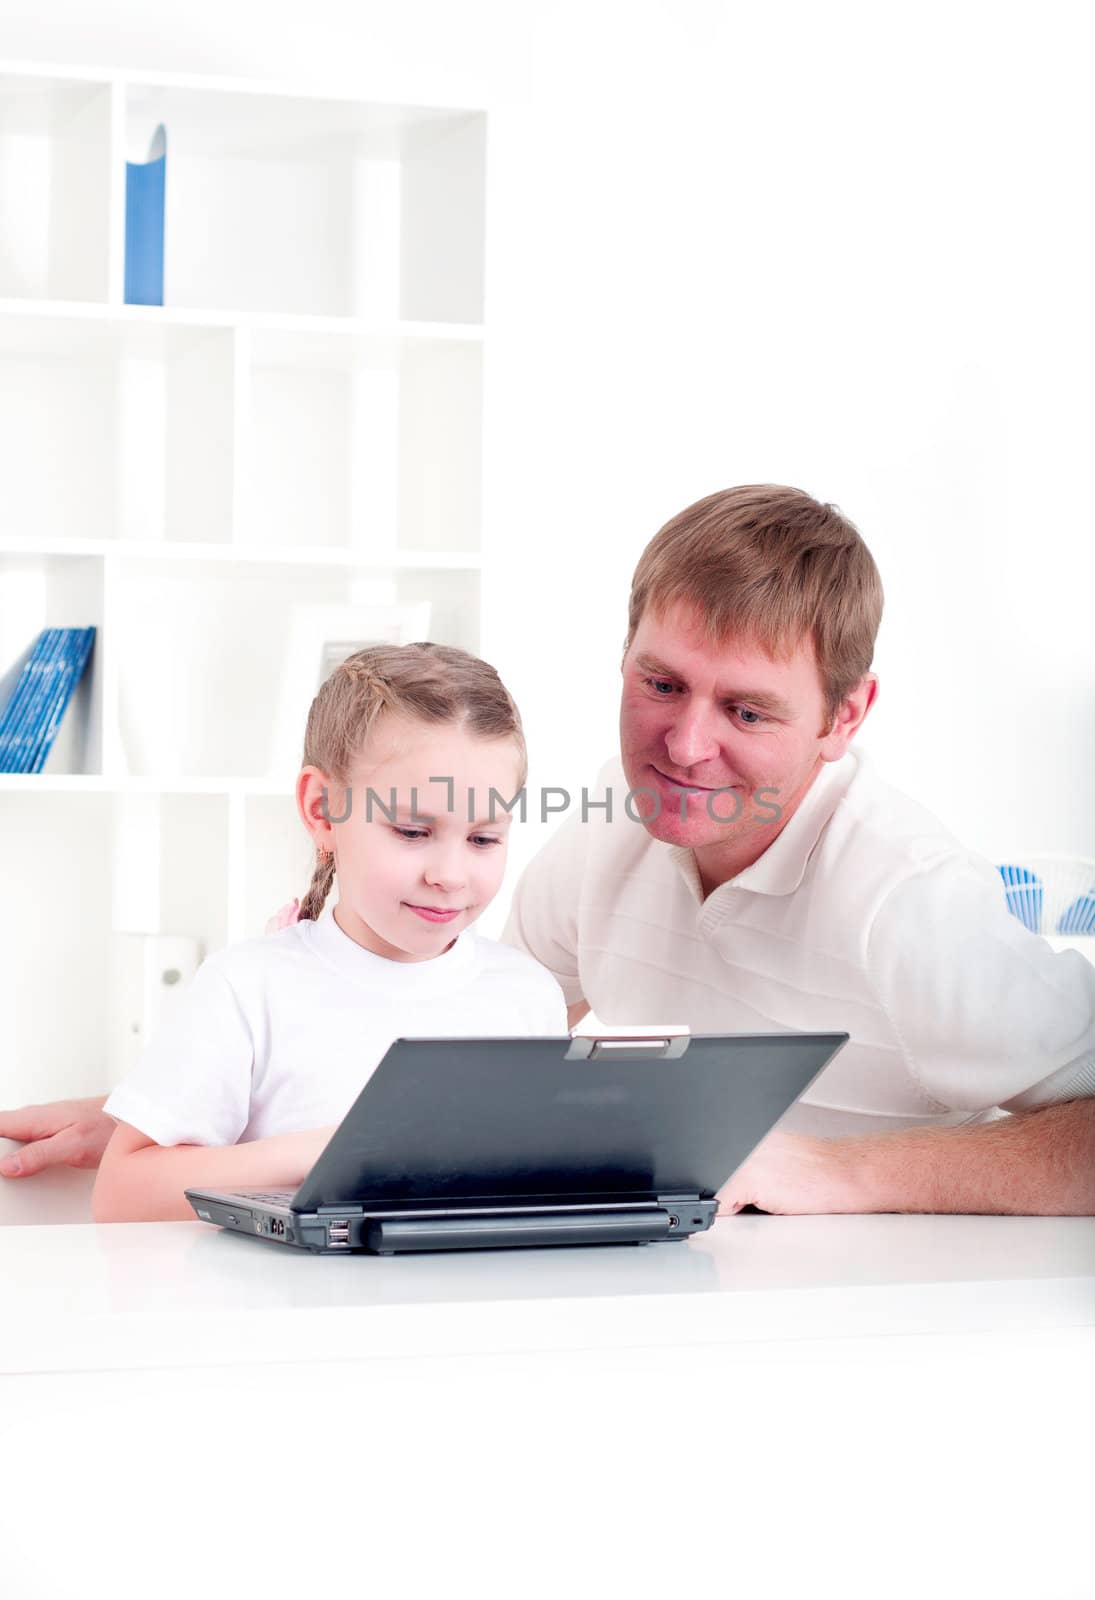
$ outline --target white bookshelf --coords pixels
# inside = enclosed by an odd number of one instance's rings
[[[261,931],[268,913],[307,885],[311,861],[277,727],[293,610],[301,604],[431,601],[433,637],[477,650],[480,630],[485,114],[479,109],[363,102],[235,81],[0,62],[0,624],[0,706],[42,627],[96,625],[96,650],[42,775],[0,775],[0,872],[11,912],[0,935],[7,1045],[0,1073],[0,1103],[97,1090],[115,1079],[133,1042],[118,1038],[117,965],[136,934],[197,938],[202,954]],[[142,159],[159,122],[168,130],[164,308],[124,305],[125,159]]]

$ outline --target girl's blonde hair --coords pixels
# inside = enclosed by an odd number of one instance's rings
[[[341,788],[350,787],[351,775],[383,714],[397,714],[431,725],[461,724],[471,735],[487,740],[511,737],[519,752],[518,790],[527,776],[527,755],[518,709],[492,665],[458,648],[427,642],[400,646],[380,645],[360,649],[336,667],[322,685],[311,706],[305,732],[302,766],[317,766]],[[299,920],[315,920],[323,909],[334,879],[334,857],[317,852],[318,859],[308,891],[300,904]]]

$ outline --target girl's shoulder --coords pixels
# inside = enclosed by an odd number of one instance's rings
[[[484,1012],[483,1032],[559,1036],[568,1033],[566,1002],[563,991],[555,976],[524,950],[477,935],[478,1000]]]
[[[307,970],[311,963],[308,947],[308,924],[296,924],[275,932],[238,941],[210,954],[202,964],[204,968],[219,975],[236,989],[290,978],[294,969]]]
[[[526,951],[476,933],[475,937],[479,968],[484,974],[510,980],[523,981],[533,987],[546,988],[559,988],[553,974]]]

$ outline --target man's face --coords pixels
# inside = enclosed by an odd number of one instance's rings
[[[635,798],[631,806],[654,838],[695,850],[702,871],[717,866],[720,855],[756,859],[793,813],[823,762],[841,756],[862,716],[837,718],[834,730],[827,728],[823,693],[811,642],[802,641],[788,660],[778,661],[754,645],[732,641],[715,646],[702,640],[695,611],[678,603],[661,615],[648,611],[641,620],[624,661],[620,725],[622,761],[630,788],[653,791]]]

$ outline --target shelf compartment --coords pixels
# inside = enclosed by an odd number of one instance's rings
[[[107,300],[111,214],[112,89],[109,83],[0,72],[0,191],[5,196],[0,212],[0,296],[90,300]]]
[[[5,1049],[0,1067],[0,1104],[14,1105],[56,1096],[95,1094],[116,1080],[133,1053],[133,1040],[122,1036],[120,972],[121,941],[143,933],[183,934],[198,940],[200,958],[226,943],[227,801],[224,797],[140,797],[141,815],[134,812],[134,800],[108,794],[0,793],[0,876],[15,905],[48,908],[49,916],[7,918],[0,930],[0,959],[5,971],[19,975],[19,1003],[6,1009]]]
[[[298,546],[310,542],[333,549],[348,548],[383,559],[477,551],[481,542],[482,348],[478,342],[438,338],[292,333],[268,328],[250,330],[244,347],[249,352],[240,539],[246,544]]]
[[[54,1096],[102,1094],[107,1064],[111,970],[109,937],[111,888],[112,804],[109,795],[0,794],[0,877],[11,905],[26,908],[27,914],[4,918],[0,927],[0,961],[5,972],[17,976],[18,1001],[5,1007],[5,1043],[0,1070],[0,1103],[13,1106]],[[74,1050],[73,1017],[79,1017],[79,1050]]]
[[[165,304],[180,306],[465,322],[482,320],[485,118],[481,113],[131,81],[126,87],[126,148],[132,153],[143,149],[161,121],[167,130]]]
[[[401,605],[412,605],[428,599],[432,604],[430,637],[438,642],[458,647],[476,655],[480,648],[481,622],[481,586],[478,572],[460,570],[441,573],[436,570],[398,570],[394,575],[393,591],[396,602]]]
[[[476,650],[479,624],[479,573],[472,571],[345,569],[254,563],[167,563],[144,557],[120,559],[111,580],[118,684],[119,727],[124,769],[133,775],[155,777],[165,784],[184,778],[253,779],[284,777],[286,757],[280,715],[294,610],[297,605],[384,604],[430,600],[433,606],[432,638]]]
[[[154,320],[23,316],[0,312],[0,476],[5,486],[6,534],[26,540],[129,538],[228,541],[231,534],[234,486],[234,416],[235,335],[229,330],[165,324]]]
[[[199,939],[203,954],[222,947],[227,941],[226,893],[229,875],[229,796],[218,794],[166,792],[116,793],[112,798],[114,825],[111,924],[114,931],[134,934],[182,933]]]

